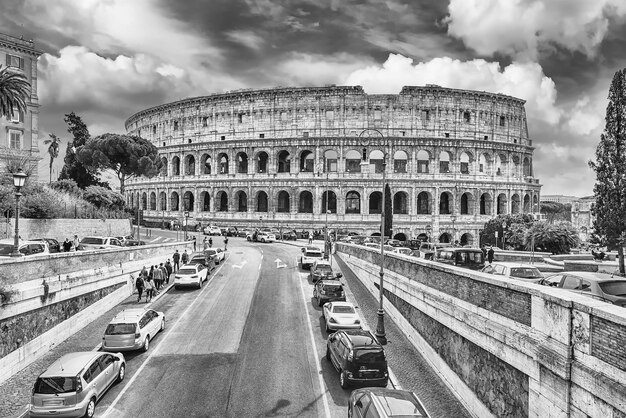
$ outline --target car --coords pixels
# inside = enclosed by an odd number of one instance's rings
[[[93,236],[88,236],[80,240],[80,246],[85,250],[108,249],[116,248],[120,248],[124,245],[115,237]]]
[[[483,251],[479,248],[469,248],[465,247],[457,248],[447,247],[438,250],[435,254],[434,261],[446,264],[467,268],[474,270],[480,270],[485,268],[485,259]]]
[[[496,275],[500,275],[505,277],[528,282],[539,283],[544,277],[537,267],[532,265],[514,262],[494,262],[479,270],[482,272]]]
[[[248,234],[252,234],[253,231],[249,229],[238,229],[237,234],[236,236],[239,237],[243,238],[247,238]]]
[[[338,273],[334,274],[331,266],[328,260],[319,259],[314,261],[310,269],[309,277],[314,284],[321,279],[338,279],[342,277],[342,273]]]
[[[125,247],[129,247],[136,246],[146,245],[146,242],[144,241],[131,239],[127,239],[121,244]]]
[[[18,252],[21,256],[25,256],[46,255],[50,253],[49,251],[47,242],[41,241],[19,240],[18,245]],[[11,258],[14,251],[14,239],[2,239],[0,242],[0,259],[7,259]]]
[[[192,253],[189,260],[189,264],[201,264],[207,268],[207,274],[214,270],[216,266],[215,261],[213,257],[203,252],[198,252],[196,253]]]
[[[222,235],[222,231],[221,230],[218,226],[214,225],[210,225],[206,227],[205,227],[203,231],[204,234],[207,235],[215,235],[217,236]]]
[[[388,245],[394,247],[402,247],[402,242],[396,239],[388,239],[385,241],[385,245]]]
[[[324,279],[322,280],[318,280],[315,285],[313,291],[313,297],[316,299],[318,306],[322,307],[325,303],[335,301],[346,301],[345,291],[341,282],[337,280],[331,279]]]
[[[260,231],[257,233],[256,240],[257,242],[261,242],[264,243],[269,242],[273,242],[277,239],[274,233],[264,231]]]
[[[57,253],[62,251],[62,249],[61,245],[56,239],[50,238],[36,238],[31,240],[32,241],[42,241],[47,243],[49,253]]]
[[[413,252],[414,251],[410,248],[406,247],[395,247],[393,251],[395,253],[403,255],[411,255]]]
[[[451,244],[447,243],[440,243],[422,242],[419,248],[420,258],[429,260],[433,260],[436,251],[442,248],[451,247]]]
[[[135,308],[120,311],[110,322],[105,330],[102,340],[102,350],[116,352],[137,350],[148,351],[150,342],[157,334],[165,329],[165,313],[151,309]]]
[[[363,246],[371,248],[376,248],[380,249],[380,244],[378,243],[371,242],[367,242],[363,244],[365,245]]]
[[[287,231],[282,234],[282,240],[297,240],[298,236],[298,234],[294,231]]]
[[[356,307],[352,303],[344,301],[335,301],[333,302],[328,302],[323,305],[323,314],[326,330],[328,333],[342,329],[361,329],[361,320],[356,311]]]
[[[185,264],[175,273],[174,278],[174,285],[175,289],[179,289],[180,287],[193,285],[199,289],[202,287],[202,283],[208,279],[208,271],[206,267],[202,264]]]
[[[318,247],[309,246],[301,248],[302,254],[300,260],[301,267],[304,269],[309,269],[315,261],[323,259],[323,252]]]
[[[208,248],[204,250],[203,251],[203,252],[211,257],[214,261],[216,265],[221,263],[225,258],[225,252],[220,248]]]
[[[626,307],[626,279],[606,273],[592,272],[569,271],[550,275],[538,282],[543,285],[565,289],[586,296],[622,307]]]
[[[132,240],[134,239],[133,235],[127,235],[123,236],[118,236],[114,237],[117,238],[123,245],[126,241],[130,240]]]
[[[415,393],[409,391],[398,389],[376,388],[363,388],[361,389],[355,389],[350,396],[348,406],[348,417],[353,418],[373,417],[386,418],[399,417],[430,418],[430,415]]]
[[[94,351],[76,352],[65,354],[54,362],[42,373],[38,376],[33,387],[29,409],[29,417],[94,417],[96,404],[114,383],[124,381],[126,364],[123,354]]]
[[[226,228],[225,236],[232,237],[236,237],[238,233],[238,231],[237,227],[232,226]]]
[[[340,386],[344,389],[355,383],[386,387],[389,379],[386,356],[383,347],[369,330],[340,330],[329,335],[327,341],[326,358],[340,374]]]

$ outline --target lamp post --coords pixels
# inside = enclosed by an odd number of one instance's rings
[[[387,342],[384,323],[384,319],[385,313],[383,305],[384,294],[383,290],[384,282],[384,247],[385,225],[385,193],[386,171],[386,152],[383,151],[382,175],[382,199],[381,222],[380,264],[380,270],[379,274],[380,278],[379,287],[379,308],[377,313],[378,319],[375,335],[380,343],[384,346]],[[369,132],[374,131],[380,136],[379,145],[385,146],[385,138],[380,130],[373,128],[366,128],[358,135],[362,146],[369,146]],[[363,137],[366,132],[368,132],[368,136]]]
[[[188,225],[189,211],[184,211],[185,223],[185,230],[184,235],[185,241],[188,241],[188,231],[187,233]]]
[[[329,179],[329,175],[326,156],[324,158],[324,171],[326,172],[325,201],[325,229],[324,233],[325,239],[325,251],[328,256],[328,259],[332,268],[332,261],[330,241],[328,231],[328,212],[329,214],[328,205],[329,196],[328,189]]]
[[[503,222],[502,225],[502,250],[505,250],[505,230],[507,226],[506,222]]]
[[[22,168],[19,168],[17,172],[13,174],[13,178],[15,190],[16,203],[15,214],[15,223],[14,246],[14,250],[11,256],[16,257],[22,256],[18,249],[19,249],[19,199],[22,195],[19,190],[24,186],[27,174],[23,173]]]

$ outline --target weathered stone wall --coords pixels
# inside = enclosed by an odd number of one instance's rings
[[[19,223],[19,234],[23,239],[46,238],[53,238],[61,243],[67,238],[71,240],[76,233],[81,238],[87,236],[121,236],[130,235],[132,231],[132,227],[130,219],[36,219],[20,218]],[[12,238],[14,235],[14,219],[10,219],[10,223],[0,230],[0,238]]]
[[[397,323],[469,410],[477,417],[626,417],[626,317],[624,309],[565,291],[521,282],[508,282],[497,277],[409,257],[390,255],[385,257],[384,295],[386,313]],[[374,295],[378,295],[380,254],[369,249],[339,242],[336,251]]]

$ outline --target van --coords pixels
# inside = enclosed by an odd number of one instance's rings
[[[475,270],[481,270],[485,265],[484,255],[481,249],[477,248],[440,248],[435,254],[434,261]]]

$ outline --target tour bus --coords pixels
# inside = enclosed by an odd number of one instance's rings
[[[477,248],[457,248],[450,247],[438,249],[435,255],[434,261],[449,264],[474,270],[481,270],[485,265],[484,255],[481,249]]]

